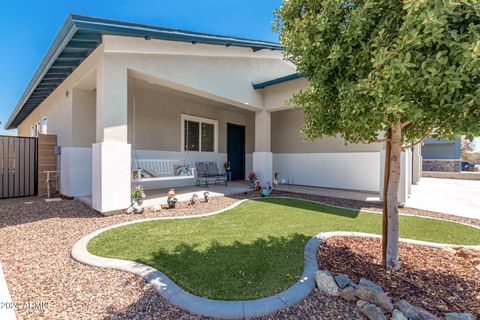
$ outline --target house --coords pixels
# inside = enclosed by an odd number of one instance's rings
[[[345,144],[341,137],[328,137],[305,143],[299,133],[303,123],[303,110],[287,103],[291,95],[309,85],[292,63],[284,59],[281,46],[277,43],[201,33],[76,15],[70,15],[66,21],[24,93],[6,125],[7,129],[18,128],[19,135],[35,135],[40,132],[57,135],[60,155],[61,193],[70,196],[91,195],[93,208],[101,212],[112,212],[129,207],[132,171],[140,161],[157,161],[169,168],[164,170],[166,176],[149,184],[148,188],[194,184],[193,178],[175,176],[172,167],[174,163],[191,165],[198,161],[215,161],[220,168],[227,159],[232,163],[232,179],[245,179],[251,171],[256,172],[261,182],[271,181],[276,171],[282,180],[301,185],[379,192],[383,177],[382,144]],[[412,174],[404,174],[401,195],[405,199]],[[411,157],[404,156],[403,167],[411,172]]]
[[[438,139],[430,138],[425,140],[422,147],[423,169],[425,171],[457,172],[461,172],[461,136],[451,141],[444,139]]]

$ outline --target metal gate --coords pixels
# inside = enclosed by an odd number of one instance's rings
[[[7,198],[29,196],[37,195],[38,191],[38,155],[37,138],[27,137],[5,136],[0,136],[0,198]]]

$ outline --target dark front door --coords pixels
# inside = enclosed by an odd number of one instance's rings
[[[245,180],[245,127],[243,126],[227,123],[227,158],[231,165],[231,176],[232,180]]]

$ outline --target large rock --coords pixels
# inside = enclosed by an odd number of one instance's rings
[[[391,300],[385,292],[378,290],[378,288],[371,288],[373,287],[363,285],[360,283],[356,291],[356,295],[358,298],[374,304],[379,307],[387,311],[393,311],[393,305]]]
[[[408,320],[406,316],[400,311],[395,309],[394,311],[393,309],[391,320]]]
[[[415,320],[439,320],[439,318],[425,310],[421,308],[414,306],[406,301],[407,300],[399,300],[399,301],[395,303],[395,308],[402,312],[408,319]]]
[[[445,316],[445,320],[476,320],[476,318],[473,314],[469,313],[446,313]]]
[[[346,288],[348,286],[356,287],[356,285],[347,275],[343,274],[340,274],[335,276],[335,280],[337,284],[340,289]]]
[[[325,270],[321,270],[316,273],[316,280],[318,288],[320,291],[330,295],[337,296],[339,293],[339,289],[334,279],[334,278],[330,272]]]
[[[383,288],[376,283],[370,280],[365,278],[361,278],[359,284],[359,286],[363,286],[368,287],[381,292],[384,292]]]
[[[366,304],[361,308],[361,312],[370,320],[386,320],[386,318],[381,309],[376,306],[377,305],[371,304]]]
[[[358,299],[356,296],[356,289],[350,286],[346,286],[348,287],[341,289],[339,294],[341,298],[342,298],[348,301],[357,301]]]

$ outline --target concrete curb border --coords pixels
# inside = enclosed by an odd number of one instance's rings
[[[2,267],[2,265],[0,262],[0,319],[5,320],[13,320],[17,319],[15,312],[16,305],[12,301],[5,278]]]
[[[192,216],[150,218],[127,222],[103,228],[93,232],[76,242],[71,251],[72,258],[84,264],[99,267],[110,268],[128,272],[138,275],[154,286],[161,296],[174,305],[186,311],[208,317],[227,319],[242,319],[267,315],[296,304],[309,295],[316,285],[315,274],[318,270],[316,255],[319,246],[328,238],[338,236],[371,237],[379,239],[380,235],[355,232],[324,232],[312,237],[307,243],[304,250],[304,270],[299,280],[292,286],[284,291],[272,296],[255,300],[237,301],[226,301],[209,299],[196,296],[185,291],[167,276],[155,268],[135,262],[124,260],[107,258],[96,256],[88,252],[87,247],[88,242],[99,234],[118,227],[150,221],[199,218],[219,214],[232,209],[249,200],[259,199],[253,198],[239,201],[221,210],[205,214]],[[480,249],[480,246],[467,246],[443,244],[407,239],[401,239],[401,241],[419,245],[438,248],[467,247]],[[294,198],[288,198],[315,203],[320,202]]]

